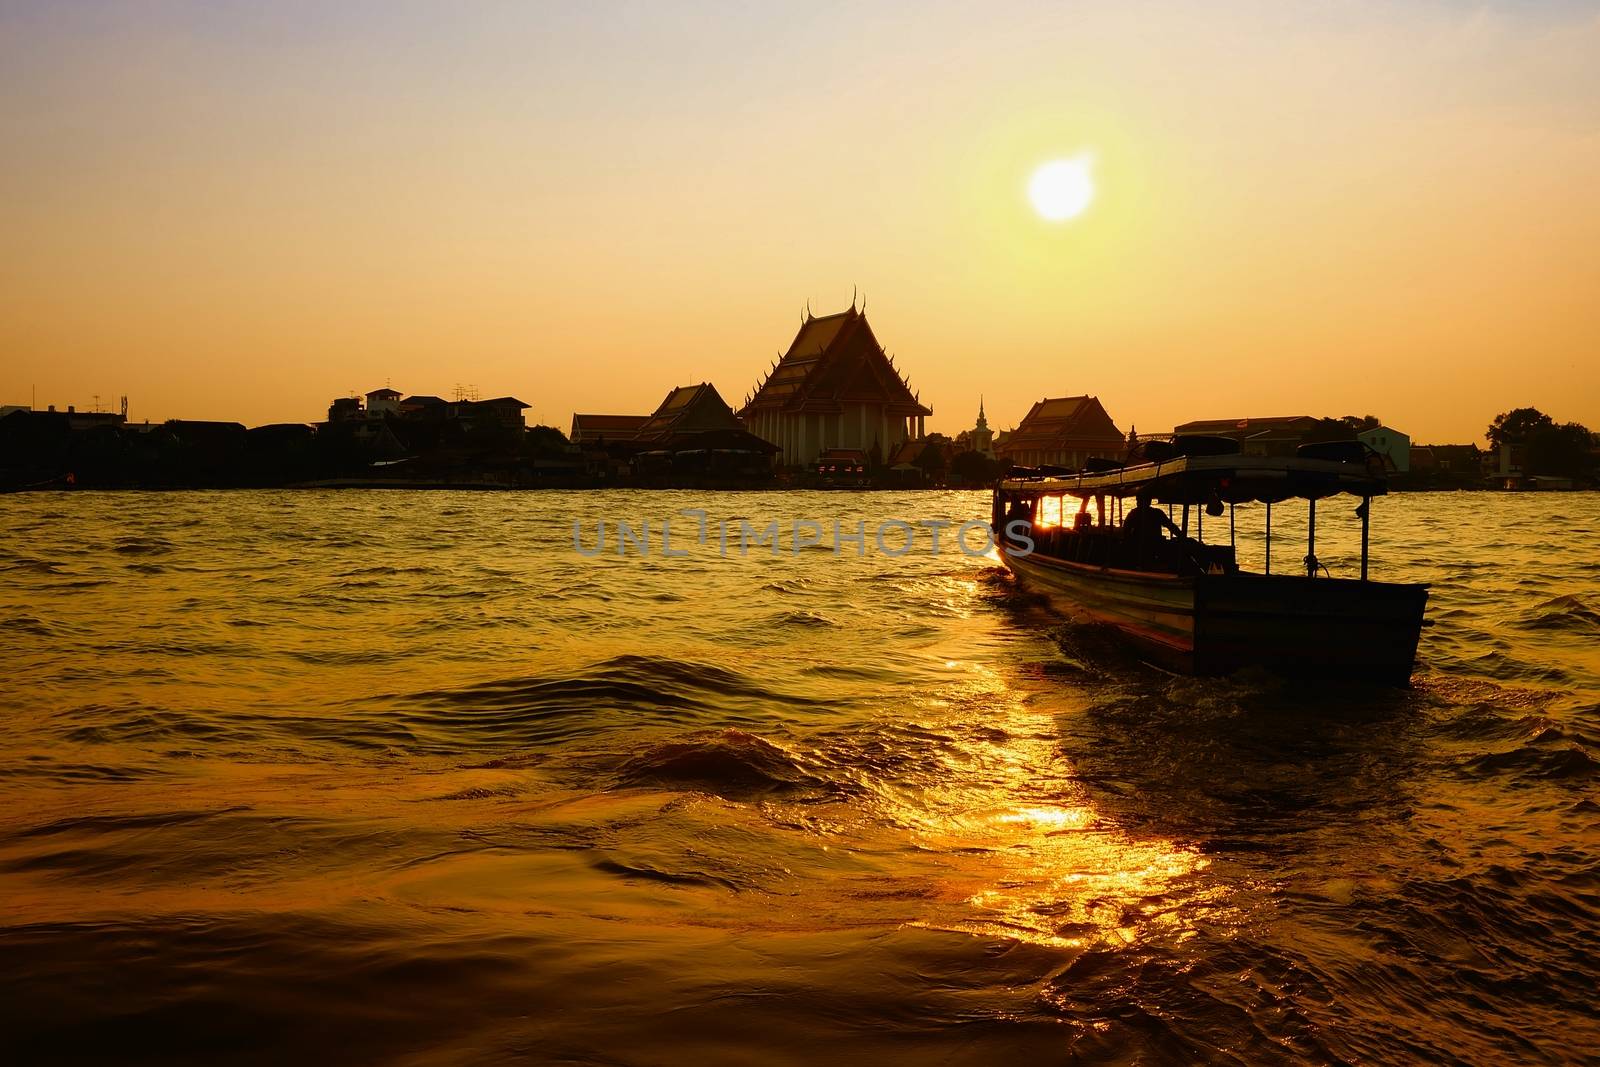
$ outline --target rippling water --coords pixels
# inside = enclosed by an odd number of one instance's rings
[[[686,558],[585,558],[572,549],[571,520],[662,518],[688,506],[719,518],[968,519],[988,514],[983,494],[311,493],[17,495],[0,502],[0,1014],[7,1059],[96,1061],[711,1064],[853,1062],[1580,1061],[1600,1050],[1595,993],[1600,971],[1600,495],[1417,494],[1374,503],[1375,576],[1434,583],[1413,689],[1302,687],[1261,676],[1205,681],[1170,677],[1129,660],[1099,632],[1052,615],[991,560],[944,552],[722,556],[700,545]],[[1337,574],[1350,574],[1354,522],[1330,505],[1319,523],[1318,552]],[[1241,555],[1259,559],[1259,514],[1241,513]]]

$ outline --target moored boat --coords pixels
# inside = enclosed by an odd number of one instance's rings
[[[1109,625],[1147,659],[1178,673],[1219,676],[1254,664],[1287,674],[1361,678],[1405,685],[1413,668],[1428,586],[1374,581],[1368,575],[1371,500],[1387,491],[1382,469],[1368,463],[1358,444],[1306,446],[1297,457],[1242,457],[1233,441],[1180,439],[1174,455],[1121,467],[1063,475],[1015,471],[995,488],[992,517],[1000,556],[1024,586],[1043,594],[1064,611]],[[1343,494],[1360,498],[1361,554],[1359,578],[1335,578],[1316,560],[1316,503]],[[1305,500],[1309,514],[1306,555],[1299,573],[1271,573],[1271,508],[1288,500]],[[1267,553],[1262,572],[1239,567],[1235,550],[1235,506],[1262,502],[1267,508]],[[1219,518],[1227,510],[1228,544],[1205,543],[1201,513]],[[1181,524],[1154,508],[1156,503],[1182,510]]]

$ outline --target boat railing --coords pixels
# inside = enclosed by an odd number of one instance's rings
[[[1273,504],[1297,497],[1307,501],[1306,553],[1301,560],[1306,577],[1332,576],[1316,555],[1318,500],[1340,493],[1360,498],[1355,514],[1361,521],[1360,581],[1368,581],[1370,564],[1370,518],[1372,497],[1386,493],[1385,480],[1363,463],[1306,455],[1294,457],[1247,457],[1235,455],[1184,455],[1110,470],[1077,472],[1061,475],[1038,473],[1004,479],[996,486],[995,515],[1011,518],[1015,507],[1021,506],[1033,526],[1039,499],[1076,497],[1085,511],[1094,500],[1095,530],[1120,528],[1125,498],[1136,495],[1182,509],[1181,540],[1189,540],[1191,514],[1195,515],[1196,543],[1203,543],[1205,515],[1220,516],[1225,503],[1228,513],[1230,554],[1236,544],[1236,504],[1257,501],[1265,503],[1264,574],[1273,574]],[[1195,562],[1202,571],[1209,571],[1213,562],[1203,558]],[[1227,565],[1237,571],[1236,560],[1230,557]]]

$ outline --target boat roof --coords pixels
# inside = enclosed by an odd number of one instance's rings
[[[1027,496],[1070,495],[1081,498],[1098,495],[1133,496],[1147,489],[1161,503],[1201,503],[1216,499],[1229,503],[1274,502],[1294,498],[1312,500],[1341,493],[1364,497],[1386,494],[1386,479],[1362,463],[1300,457],[1212,455],[1186,456],[1098,472],[1007,477],[999,484],[1003,492]]]

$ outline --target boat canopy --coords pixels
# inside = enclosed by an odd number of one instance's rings
[[[1016,471],[1000,482],[1000,490],[1010,496],[1028,497],[1069,495],[1082,499],[1098,496],[1129,497],[1148,490],[1157,502],[1179,504],[1277,502],[1294,498],[1313,500],[1342,493],[1365,498],[1386,494],[1386,477],[1367,463],[1308,457],[1257,457],[1234,455],[1186,455],[1105,471],[1084,471],[1073,474],[1028,474]]]

